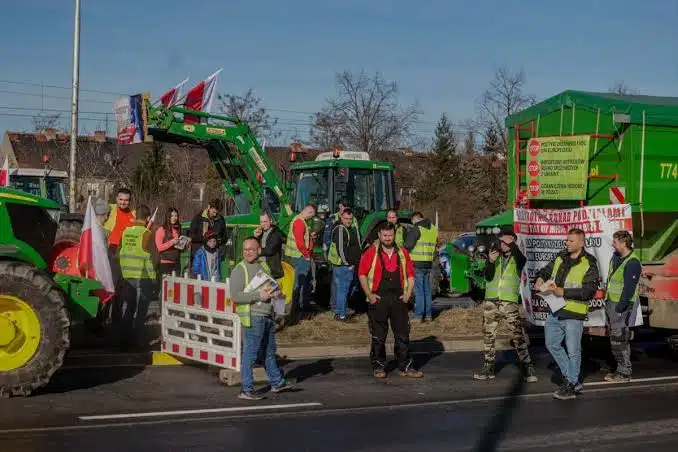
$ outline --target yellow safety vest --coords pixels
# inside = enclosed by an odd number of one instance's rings
[[[293,226],[297,219],[301,219],[305,227],[304,238],[304,242],[308,247],[310,243],[310,233],[309,228],[305,221],[301,217],[300,215],[296,215],[290,224],[285,249],[285,255],[291,258],[297,258],[303,256],[296,243],[293,231]]]
[[[343,265],[345,263],[341,259],[336,245],[332,239],[332,241],[328,253],[328,260],[332,265],[339,266]],[[333,237],[335,229],[340,228],[340,233],[345,235],[347,241],[351,240],[350,239],[350,232],[343,224],[339,224],[334,228],[332,232]]]
[[[583,285],[584,278],[590,266],[588,259],[582,257],[577,265],[571,267],[566,277],[564,287],[565,289],[572,288],[581,288]],[[589,309],[589,301],[565,299],[565,305],[562,309],[567,312],[581,316],[587,316]],[[559,255],[555,260],[550,279],[554,280],[563,261]]]
[[[236,312],[240,319],[242,326],[247,328],[251,327],[252,323],[251,318],[251,303],[236,303]],[[245,275],[245,286],[246,288],[250,281],[250,276],[247,267],[244,262],[245,261],[241,261],[236,265],[242,267]],[[271,274],[269,266],[264,262],[260,260],[259,262],[262,267],[266,273],[270,276]]]
[[[357,220],[355,216],[354,216],[352,220],[352,225],[350,226],[355,228],[358,234],[358,239],[360,242],[360,232]],[[333,224],[341,220],[341,216],[339,212],[337,212],[332,216],[333,218]]]
[[[152,261],[151,254],[143,249],[143,238],[145,233],[149,232],[148,228],[138,225],[125,228],[120,242],[119,255],[122,277],[125,279],[156,279],[156,273]]]
[[[505,267],[503,265],[505,257],[501,256],[494,262],[495,268],[494,278],[486,284],[485,297],[488,300],[497,300],[517,303],[520,299],[520,276],[518,275],[517,264],[513,256],[509,257]]]
[[[117,215],[117,210],[118,208],[116,204],[109,204],[109,213],[108,217],[104,223],[103,227],[106,231],[110,233],[114,229],[116,221]],[[133,217],[137,213],[133,209],[131,212]]]
[[[395,236],[395,242],[398,247],[403,247],[404,245],[404,227],[400,225],[396,225]]]
[[[407,277],[406,266],[406,259],[404,254],[400,248],[396,246],[396,252],[398,253],[400,264],[400,269],[404,277],[403,288],[403,292],[406,293],[409,286],[409,282]],[[370,270],[367,277],[369,289],[372,290],[374,281],[374,277],[377,261],[379,257],[380,250],[380,246],[375,246],[376,250],[374,257],[371,264]],[[382,276],[385,271],[385,269],[382,269]]]
[[[632,253],[623,260],[617,269],[613,271],[612,260],[610,263],[608,274],[606,296],[606,300],[617,304],[620,301],[624,285],[624,270],[628,262],[635,260],[640,261],[633,251]],[[637,284],[631,302],[635,302],[638,297],[638,286]]]
[[[420,237],[419,239],[410,253],[412,260],[416,262],[432,262],[434,258],[435,254],[438,236],[438,231],[436,227],[432,225],[430,229],[428,229],[418,226],[420,233]]]

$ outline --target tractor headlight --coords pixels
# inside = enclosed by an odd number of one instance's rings
[[[473,253],[475,251],[475,247],[473,245],[469,245],[467,248],[467,249],[469,253]]]
[[[59,209],[46,209],[48,213],[54,222],[58,224],[60,219],[61,210]]]
[[[477,249],[479,253],[484,253],[485,251],[485,246],[481,245],[479,245]]]

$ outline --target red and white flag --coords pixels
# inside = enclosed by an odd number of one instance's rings
[[[181,92],[184,85],[188,80],[188,76],[187,78],[173,88],[169,90],[161,96],[159,100],[164,107],[168,108],[176,105],[181,98]]]
[[[83,276],[88,278],[97,280],[103,285],[103,289],[96,294],[103,304],[108,301],[113,297],[115,291],[115,286],[108,257],[106,243],[103,228],[98,224],[91,197],[90,196],[88,203],[81,234],[78,258],[80,271]]]
[[[201,111],[209,113],[216,89],[218,76],[222,69],[220,69],[199,83],[190,90],[188,92],[184,101],[184,108],[192,110]],[[184,115],[184,122],[189,124],[198,122],[198,118],[191,115]]]
[[[148,221],[146,225],[146,228],[150,230],[155,222],[158,210],[158,207],[156,207],[151,217]]]
[[[4,162],[2,168],[0,168],[0,186],[8,187],[9,185],[10,178],[9,173],[9,161],[7,156],[5,156]]]

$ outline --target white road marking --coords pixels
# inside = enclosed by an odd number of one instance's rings
[[[660,381],[667,381],[678,380],[678,376],[664,376],[660,377],[632,378],[631,383],[653,382]],[[603,381],[595,381],[590,383],[584,382],[584,388],[591,386],[618,385],[629,385],[629,383],[622,383]]]
[[[233,414],[220,416],[173,418],[120,422],[97,423],[46,427],[7,429],[0,429],[0,435],[48,433],[52,432],[85,430],[172,424],[179,423],[213,422],[227,420],[255,419],[264,417],[269,418],[294,415],[312,415],[316,416],[346,414],[361,412],[457,405],[501,401],[511,398],[506,396],[496,396],[492,397],[407,403],[386,405],[340,408],[326,408],[322,409],[296,412],[275,411],[264,413],[252,413],[244,412],[240,414],[232,412],[232,408],[218,409],[220,413],[230,409]],[[613,387],[585,390],[584,394],[616,392],[663,387],[678,387],[678,382],[669,382],[661,384],[617,384]],[[552,397],[553,392],[548,392],[518,395],[517,399],[531,399],[547,397]],[[670,379],[678,379],[678,375],[674,377],[656,377],[644,379],[633,380],[634,382],[643,381],[660,381]],[[309,404],[291,404],[289,405],[276,405],[281,406],[301,407]],[[271,408],[263,406],[243,407],[258,409]],[[595,382],[587,384],[604,383],[608,382]],[[196,410],[205,412],[209,410]],[[112,419],[109,415],[106,419]]]
[[[310,403],[287,404],[271,405],[262,405],[239,407],[235,407],[208,409],[182,410],[154,412],[117,414],[82,416],[78,417],[79,420],[87,421],[142,418],[170,416],[210,414],[219,413],[246,412],[298,408],[319,407],[323,404],[316,402]]]

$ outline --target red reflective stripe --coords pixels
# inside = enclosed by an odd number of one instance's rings
[[[199,358],[200,360],[205,361],[208,359],[208,353],[205,351],[200,351]]]
[[[202,307],[206,309],[210,308],[209,307],[209,298],[210,296],[209,291],[209,287],[207,286],[203,286],[201,290],[202,303]]]
[[[178,303],[180,302],[181,294],[180,289],[181,291],[181,284],[177,282],[175,282],[174,285],[173,301],[174,303]]]
[[[167,302],[167,296],[168,284],[167,280],[163,280],[163,301],[166,302]]]
[[[193,285],[188,285],[187,290],[187,303],[189,306],[193,306],[194,304],[194,293],[195,289]]]
[[[177,344],[172,344],[172,352],[175,353],[179,353],[179,345]]]
[[[225,298],[226,300],[225,290],[221,288],[220,287],[217,291],[216,310],[221,312],[225,311]]]
[[[235,368],[237,364],[237,360],[234,356],[231,360],[231,364],[233,368]]]
[[[162,344],[162,349],[165,350],[167,346],[165,341],[163,339]]]
[[[224,364],[224,356],[219,354],[215,356],[215,359],[216,363],[220,364]]]
[[[188,357],[192,357],[193,355],[193,349],[189,347],[187,347],[186,350],[186,356]]]

